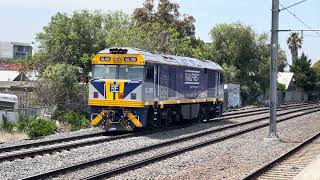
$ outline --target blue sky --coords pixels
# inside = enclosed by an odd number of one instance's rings
[[[51,0],[0,0],[0,41],[9,41],[34,42],[34,38],[36,33],[41,31],[43,27],[50,21],[50,17],[58,12],[65,12],[70,13],[75,10],[82,9],[86,9],[93,10],[97,9],[104,10],[121,10],[128,13],[132,13],[135,8],[142,5],[143,0]],[[196,35],[208,43],[210,40],[209,31],[216,23],[223,23],[240,22],[251,26],[257,33],[270,32],[271,22],[271,0],[173,0],[181,5],[181,12],[193,15],[196,20]],[[314,29],[320,29],[320,0],[309,0],[301,4],[289,9],[307,24]],[[307,32],[303,34],[312,36],[304,36],[304,43],[303,48],[300,52],[304,51],[314,61],[320,59],[320,37],[314,37],[315,33]],[[280,29],[308,29],[304,25],[287,12],[283,11],[280,15]],[[286,43],[289,33],[279,33],[279,42],[282,48],[286,50],[289,63],[291,63],[290,52],[287,48]],[[279,0],[282,4],[289,5],[301,0]]]

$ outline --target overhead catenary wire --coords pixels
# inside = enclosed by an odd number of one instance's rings
[[[306,37],[317,37],[319,36],[311,35],[303,35]]]
[[[286,7],[282,4],[281,5],[280,0],[277,0],[277,1],[282,8],[284,8],[281,10],[285,10],[287,11],[294,17],[299,21],[305,26],[312,31],[314,31],[314,33],[318,36],[315,36],[320,38],[320,34],[316,31],[314,30],[301,19],[302,18],[297,17],[297,15],[291,11]],[[303,2],[305,2],[304,0]]]

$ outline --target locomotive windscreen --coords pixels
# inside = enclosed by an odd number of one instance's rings
[[[93,65],[93,79],[116,79],[117,71],[117,65]]]
[[[126,65],[93,65],[93,79],[115,79],[134,80],[143,80],[144,74],[143,76],[144,66]]]

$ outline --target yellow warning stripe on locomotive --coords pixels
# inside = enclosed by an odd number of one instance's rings
[[[119,64],[134,65],[143,65],[145,64],[145,60],[144,59],[141,55],[137,54],[96,54],[92,59],[92,64],[114,64],[121,65]]]
[[[146,101],[126,100],[113,100],[93,99],[89,99],[88,101],[88,105],[93,106],[100,106],[119,107],[131,107],[142,108],[146,105],[153,105],[156,103],[160,105],[179,104],[195,103],[208,102],[223,102],[223,98],[208,98],[206,99],[188,99],[176,100],[156,101]]]
[[[94,99],[89,99],[88,101],[88,105],[93,106],[101,106],[118,107],[135,107],[140,108],[144,107],[145,103],[144,101],[140,101],[126,100],[112,100]]]

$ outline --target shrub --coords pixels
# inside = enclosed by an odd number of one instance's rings
[[[51,121],[48,121],[43,119],[39,119],[34,117],[34,118],[29,119],[26,127],[24,131],[25,131],[30,138],[35,138],[52,134],[57,130],[57,127],[55,123]]]
[[[27,127],[30,120],[30,118],[28,117],[26,117],[19,113],[18,116],[16,124],[17,130],[21,132],[25,131]]]
[[[10,132],[12,132],[15,126],[15,124],[8,121],[7,117],[2,114],[2,122],[0,128],[5,131]]]
[[[70,111],[72,112],[69,112],[65,113],[63,117],[63,121],[70,125],[72,131],[81,130],[79,129],[85,128],[90,126],[90,123],[88,119],[83,115],[76,112]]]

